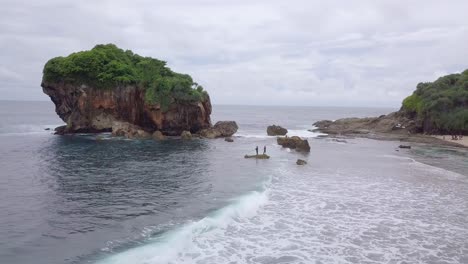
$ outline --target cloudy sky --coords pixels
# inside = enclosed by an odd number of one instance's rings
[[[52,0],[2,0],[0,11],[0,100],[49,100],[40,87],[43,66],[48,59],[91,48],[98,43],[114,43],[124,49],[130,49],[141,55],[165,59],[173,70],[188,73],[209,92],[214,104],[308,105],[325,106],[383,106],[398,107],[402,99],[413,91],[418,82],[432,80],[447,73],[458,72],[468,68],[468,22],[467,18],[468,0],[431,1],[427,0],[352,1],[274,0],[206,0],[160,1],[86,0],[74,1]]]

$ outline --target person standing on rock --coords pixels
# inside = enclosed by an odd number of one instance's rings
[[[256,151],[256,155],[258,155],[258,147],[257,145],[255,149]]]
[[[266,153],[266,146],[264,146],[263,155],[267,154]]]

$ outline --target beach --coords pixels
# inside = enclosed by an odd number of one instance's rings
[[[434,137],[447,142],[458,144],[465,147],[468,147],[468,137],[463,137],[463,139],[453,140],[451,135],[440,135],[436,136],[432,136]]]

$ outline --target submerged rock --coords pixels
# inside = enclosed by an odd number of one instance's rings
[[[246,155],[243,157],[247,159],[248,158],[263,159],[268,159],[271,157],[266,154],[260,154],[258,155]]]
[[[227,142],[234,142],[234,140],[230,137],[226,137],[225,140]]]
[[[187,140],[191,140],[192,138],[192,134],[188,131],[183,131],[180,136],[181,136],[181,139]]]
[[[208,138],[229,137],[236,133],[238,129],[238,124],[234,121],[218,121],[213,127],[206,129],[201,130],[200,132],[200,136],[207,138]]]
[[[304,160],[300,159],[299,158],[296,162],[297,165],[305,165],[308,163]]]
[[[270,136],[283,136],[287,134],[288,132],[288,130],[280,126],[274,125],[272,125],[267,127],[267,135]]]
[[[407,149],[411,149],[411,146],[409,145],[399,145],[399,148]]]
[[[297,136],[289,137],[285,136],[287,137],[278,137],[277,139],[277,143],[282,146],[287,148],[299,150],[298,151],[310,152],[310,146],[307,139],[304,139],[304,140]]]
[[[152,138],[155,140],[165,140],[166,138],[162,133],[161,131],[156,131],[152,134]]]
[[[146,139],[151,138],[151,134],[144,130],[140,127],[129,123],[128,122],[124,122],[115,121],[112,125],[112,135],[115,136],[120,136],[125,137],[131,139]]]

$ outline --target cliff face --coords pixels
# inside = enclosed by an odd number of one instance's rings
[[[180,135],[185,130],[195,133],[211,127],[210,115],[212,110],[210,99],[207,94],[204,101],[189,103],[172,103],[166,111],[162,111],[160,104],[148,104],[145,100],[145,91],[134,85],[121,86],[110,89],[98,89],[84,85],[79,86],[62,82],[56,83],[43,81],[41,85],[44,93],[48,95],[56,106],[56,112],[63,121],[68,123],[64,133],[81,133],[110,132],[115,121],[127,122],[139,126],[149,132],[160,131],[166,135]]]

